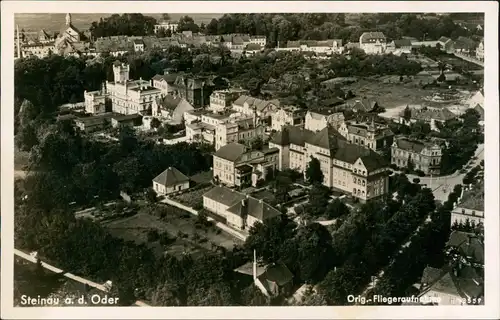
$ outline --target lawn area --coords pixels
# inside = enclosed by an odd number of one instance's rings
[[[214,226],[197,228],[195,224],[197,218],[189,213],[174,207],[162,204],[158,204],[153,207],[144,207],[134,216],[103,223],[109,230],[112,235],[129,241],[133,241],[137,243],[147,243],[159,256],[166,252],[173,255],[179,256],[185,252],[189,253],[195,257],[201,255],[202,253],[217,249],[211,244],[230,249],[236,244],[241,244],[241,241],[235,239]],[[150,238],[151,230],[156,230],[160,237],[165,231],[168,235],[169,242],[161,244],[159,240]]]
[[[191,180],[197,184],[199,184],[210,183],[212,179],[213,175],[213,174],[212,170],[208,170],[210,171],[201,172],[190,177]]]
[[[211,189],[214,187],[211,185],[198,189],[193,190],[177,195],[170,197],[177,201],[183,204],[196,210],[203,208],[203,195]]]
[[[433,94],[433,89],[424,89],[413,86],[405,86],[404,84],[396,83],[383,83],[382,79],[373,79],[359,79],[359,81],[346,86],[345,89],[354,91],[352,92],[357,95],[353,100],[360,99],[364,97],[375,99],[382,108],[389,109],[408,104],[422,104],[425,100],[422,98]]]

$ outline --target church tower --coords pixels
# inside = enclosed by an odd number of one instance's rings
[[[66,26],[70,26],[71,24],[71,15],[72,14],[68,13],[66,15]]]

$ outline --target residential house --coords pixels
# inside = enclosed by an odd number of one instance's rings
[[[385,35],[381,32],[365,32],[360,36],[359,41],[360,49],[364,50],[368,54],[381,54],[386,51],[387,41]]]
[[[471,233],[459,231],[453,231],[450,235],[449,239],[446,245],[448,255],[457,260],[461,261],[463,264],[471,266],[475,268],[484,268],[484,244],[482,236]]]
[[[186,125],[186,136],[189,141],[198,141],[200,140],[215,145],[216,127],[230,121],[239,116],[239,114],[231,110],[227,110],[224,112],[212,112],[204,110],[195,110],[184,112],[184,117]]]
[[[254,283],[264,295],[268,297],[287,296],[291,294],[293,286],[293,275],[284,263],[275,263],[267,265],[258,262],[254,251],[254,258],[253,262],[249,262],[235,269],[234,271],[241,274],[251,276],[253,277]]]
[[[305,110],[298,107],[292,106],[282,106],[275,112],[271,114],[271,129],[277,131],[281,131],[282,127],[288,125],[297,126],[304,125],[306,112]]]
[[[129,115],[116,114],[111,117],[111,125],[114,129],[115,128],[126,126],[133,127],[142,125],[142,116],[139,114],[127,114]]]
[[[422,121],[429,124],[432,130],[439,131],[436,123],[440,123],[443,124],[447,121],[455,118],[458,116],[446,108],[434,108],[425,107],[421,108],[409,108],[410,112],[410,116],[409,119],[405,118],[404,111],[400,113],[399,123],[407,125],[414,123],[418,121]]]
[[[170,30],[172,34],[173,33],[175,33],[177,31],[178,27],[178,23],[174,23],[169,21],[163,21],[154,26],[154,32],[155,34],[159,32],[161,30],[165,30],[163,31]]]
[[[357,113],[368,113],[376,111],[379,107],[379,106],[378,102],[374,99],[365,97],[365,98],[360,99],[356,99],[353,101],[348,103],[348,105],[351,109],[353,111]]]
[[[240,96],[248,94],[248,91],[243,89],[230,88],[230,89],[221,90],[217,90],[213,92],[210,96],[210,110],[215,111],[223,111],[232,107],[233,102],[237,100]]]
[[[440,269],[431,267],[426,267],[423,272],[419,297],[425,301],[433,301],[435,305],[442,305],[446,306],[457,305],[479,305],[484,304],[483,294],[484,286],[482,278],[474,268],[467,266],[446,266]]]
[[[188,189],[190,185],[190,179],[180,171],[174,167],[169,167],[153,179],[153,189],[156,193],[160,195],[164,195],[179,191]]]
[[[471,39],[466,37],[461,36],[455,41],[454,42],[452,47],[455,53],[470,55],[475,54],[474,52],[477,45],[475,41]]]
[[[401,168],[405,168],[409,166],[409,162],[413,165],[415,170],[419,170],[423,172],[427,175],[438,175],[440,171],[442,152],[442,150],[439,144],[414,140],[404,137],[396,138],[391,148],[391,163]]]
[[[164,74],[162,75],[159,74],[154,76],[152,79],[152,85],[153,87],[161,90],[163,95],[164,94],[169,94],[169,93],[174,90],[170,88],[175,82],[176,79],[179,74],[175,73],[171,73],[168,71],[164,71]]]
[[[216,150],[232,142],[239,142],[247,144],[258,138],[263,138],[265,127],[257,122],[254,116],[244,115],[240,117],[231,119],[215,126],[215,150]]]
[[[111,123],[111,118],[115,115],[111,112],[88,117],[84,117],[78,118],[74,120],[76,127],[82,131],[88,133],[90,133],[103,130],[109,127]]]
[[[102,89],[104,90],[90,91],[84,91],[85,107],[85,111],[86,113],[95,114],[101,114],[106,112],[106,108],[105,107],[107,94],[106,93],[105,88]]]
[[[452,51],[453,45],[453,41],[449,38],[443,36],[438,39],[438,42],[442,51],[448,52]]]
[[[41,29],[41,30],[38,34],[38,41],[41,43],[49,43],[54,42],[55,38],[53,34],[49,34],[48,32],[43,29]]]
[[[250,150],[244,145],[232,142],[218,149],[213,156],[213,172],[214,180],[219,181],[225,185],[230,186],[241,186],[251,184],[255,186],[260,179],[265,179],[270,170],[276,170],[278,162],[278,149],[270,147],[263,150]]]
[[[55,46],[54,42],[47,42],[43,43],[40,42],[36,43],[21,45],[21,56],[24,57],[36,56],[40,59],[42,59],[51,55],[52,54],[57,54],[57,50]]]
[[[145,114],[151,111],[152,105],[156,98],[160,97],[162,93],[160,89],[155,88],[151,86],[149,81],[145,81],[141,79],[137,80],[129,80],[130,65],[116,61],[113,66],[114,78],[114,82],[106,81],[106,88],[110,98],[113,112],[124,114],[134,114],[138,113]]]
[[[133,41],[134,47],[134,51],[137,52],[144,52],[145,46],[143,41],[141,40],[143,39],[134,39]]]
[[[184,113],[189,111],[194,110],[193,106],[185,99],[178,96],[168,94],[168,95],[158,97],[153,101],[152,108],[152,115],[155,117],[159,117],[163,118],[167,120],[172,124],[179,124],[183,123],[184,118]]]
[[[393,142],[394,134],[387,125],[376,124],[372,119],[371,123],[367,123],[355,121],[342,122],[339,128],[339,133],[343,135],[349,142],[358,145],[365,146],[375,151],[378,151],[386,147],[391,146]]]
[[[475,51],[476,51],[476,58],[481,61],[484,61],[484,39],[482,39],[479,43]]]
[[[267,124],[270,124],[271,115],[277,111],[280,105],[279,101],[275,100],[268,101],[259,99],[246,95],[242,95],[232,103],[232,109],[243,114],[250,115],[254,115],[258,118],[259,122],[263,122]]]
[[[265,47],[267,43],[267,39],[266,36],[260,35],[256,35],[254,36],[250,36],[250,43],[252,44],[256,44],[262,46],[260,47]]]
[[[249,230],[257,222],[262,223],[270,219],[281,215],[280,211],[274,208],[266,202],[238,192],[223,186],[216,186],[203,195],[203,205],[205,209],[224,218],[227,225],[239,230]]]
[[[412,49],[412,42],[408,39],[401,39],[397,40],[394,40],[390,43],[387,45],[386,50],[387,52],[391,52],[395,54],[402,54],[400,53],[410,54]]]
[[[316,132],[292,126],[288,126],[273,135],[269,144],[269,148],[275,148],[279,149],[278,170],[284,170],[290,168],[304,173],[312,156],[319,160],[324,177],[323,184],[328,187],[350,195],[364,202],[385,195],[388,191],[388,163],[378,154],[370,149],[350,143],[336,130],[332,126],[327,126],[323,130]]]
[[[344,114],[341,112],[336,112],[332,109],[319,109],[307,111],[305,118],[305,129],[315,132],[321,131],[329,125],[332,125],[337,130],[345,120]]]
[[[212,80],[206,77],[193,77],[186,75],[179,75],[172,86],[172,89],[176,90],[178,95],[185,99],[195,108],[201,108],[210,103],[210,96],[214,90],[215,86],[212,81]]]
[[[460,205],[460,206],[454,208],[451,213],[451,225],[452,227],[455,223],[460,224],[465,224],[468,220],[471,225],[476,226],[480,224],[484,224],[484,210],[475,210],[466,208]]]
[[[313,40],[288,41],[285,47],[275,49],[278,51],[306,52],[309,52],[319,54],[330,55],[336,53],[340,53],[342,50],[342,39],[330,39],[321,41]]]

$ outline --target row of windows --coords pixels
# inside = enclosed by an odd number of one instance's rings
[[[356,184],[360,185],[365,186],[366,183],[365,180],[362,180],[358,178],[354,177],[353,180],[354,184]]]
[[[353,170],[355,174],[357,174],[366,175],[366,171],[365,170],[361,170],[355,169]]]

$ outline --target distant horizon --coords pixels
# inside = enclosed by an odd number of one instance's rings
[[[19,29],[23,29],[27,32],[37,32],[42,29],[53,32],[58,31],[65,22],[65,17],[66,13],[20,13],[14,15],[14,19],[15,25],[19,25]],[[72,22],[78,29],[85,30],[89,28],[92,22],[97,21],[101,18],[105,18],[115,14],[124,14],[122,13],[70,13],[72,17]],[[168,13],[170,16],[172,21],[178,21],[183,16],[187,15],[193,18],[197,24],[203,23],[208,24],[213,18],[217,19],[221,17],[222,13]],[[144,15],[153,17],[160,21],[163,13],[140,13]]]

